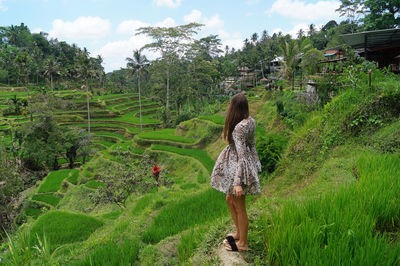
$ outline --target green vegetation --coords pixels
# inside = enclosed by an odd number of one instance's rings
[[[143,240],[148,243],[156,243],[168,236],[181,232],[195,225],[203,225],[229,213],[226,207],[225,195],[212,189],[207,190],[198,194],[171,204],[163,208],[155,218],[153,222],[143,235]],[[213,202],[213,205],[208,203]]]
[[[60,189],[62,181],[68,177],[70,176],[71,170],[57,170],[59,171],[50,172],[39,187],[38,189],[38,193],[55,192],[56,192]]]
[[[79,170],[71,170],[69,174],[69,178],[68,176],[67,181],[75,185],[77,184],[79,176]]]
[[[187,149],[179,148],[171,146],[159,145],[152,145],[150,149],[155,150],[166,151],[176,153],[180,155],[189,156],[194,158],[200,161],[209,172],[211,173],[215,163],[210,157],[204,150],[196,149]]]
[[[63,244],[86,240],[96,229],[100,227],[103,223],[96,219],[87,215],[70,213],[61,211],[51,211],[39,217],[39,218],[33,226],[30,233],[32,238],[31,241],[32,245],[37,240],[34,236],[38,235],[41,236],[45,235],[51,246],[52,251],[53,250]]]
[[[143,139],[158,140],[164,140],[176,142],[187,143],[193,143],[196,141],[193,139],[191,139],[176,135],[175,134],[175,129],[164,129],[162,130],[145,132],[138,134],[138,137]]]
[[[103,244],[97,246],[87,255],[83,261],[75,264],[76,265],[88,266],[93,265],[108,265],[112,266],[127,265],[135,265],[138,257],[140,248],[142,247],[140,240],[136,239],[130,239],[128,238],[121,241],[115,242],[109,241]]]
[[[59,204],[60,199],[52,194],[37,194],[32,196],[32,200],[41,201],[49,204],[53,206],[57,206],[58,202]]]
[[[271,263],[286,265],[300,265],[308,263],[317,264],[346,264],[350,261],[358,265],[367,263],[378,264],[398,264],[400,247],[391,243],[391,232],[395,229],[398,219],[399,205],[395,203],[399,193],[400,171],[400,160],[398,156],[390,155],[378,155],[366,153],[362,155],[357,163],[357,170],[359,174],[359,183],[349,185],[341,188],[336,192],[329,193],[321,197],[306,201],[302,203],[288,202],[270,216],[265,218],[265,225],[264,238],[268,247],[268,259]]]
[[[224,125],[225,123],[225,117],[218,115],[212,115],[208,116],[199,116],[199,119],[202,119],[211,121],[219,125]]]

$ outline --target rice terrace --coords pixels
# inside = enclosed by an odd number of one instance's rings
[[[137,1],[20,1],[0,0],[0,265],[400,265],[400,8],[398,1],[340,0],[273,0],[207,1],[171,0]],[[237,154],[239,185],[231,185],[233,192],[226,195],[214,188],[212,178],[226,149]],[[246,177],[254,173],[241,157],[238,129],[253,117],[256,129],[247,126],[246,137],[254,133],[254,144],[245,140],[245,152],[256,151],[261,168],[257,174],[261,192],[243,196],[251,185]],[[248,115],[238,119],[234,103],[240,96],[248,105]],[[243,199],[244,216],[237,204],[239,198]],[[227,162],[222,170],[225,175],[231,174]],[[241,249],[244,235],[249,247]]]

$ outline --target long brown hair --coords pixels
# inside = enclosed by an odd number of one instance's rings
[[[236,125],[241,121],[249,117],[249,110],[248,103],[247,99],[244,94],[236,94],[231,100],[227,113],[225,121],[225,123],[223,135],[224,140],[228,140],[228,144],[233,142],[232,137],[232,133]]]

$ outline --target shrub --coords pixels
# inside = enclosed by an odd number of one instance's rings
[[[258,137],[256,143],[257,152],[262,166],[262,169],[268,172],[268,173],[272,173],[275,169],[283,151],[288,141],[286,137],[276,134],[269,134],[263,135]]]

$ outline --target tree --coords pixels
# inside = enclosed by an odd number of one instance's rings
[[[49,77],[50,81],[50,85],[52,92],[54,89],[54,83],[53,81],[54,75],[59,75],[60,73],[60,63],[52,56],[51,56],[46,59],[44,67],[45,71],[44,70],[44,75]]]
[[[305,71],[308,75],[312,75],[316,73],[317,73],[318,69],[318,61],[319,63],[322,59],[323,61],[324,56],[323,52],[320,51],[315,48],[313,48],[308,51],[302,56],[302,61],[300,65]]]
[[[192,37],[202,25],[197,23],[189,23],[189,24],[173,27],[143,27],[138,29],[136,35],[141,35],[143,34],[148,36],[154,40],[154,42],[146,45],[141,49],[148,49],[161,53],[161,58],[165,65],[166,83],[166,108],[167,116],[169,116],[170,91],[171,69],[173,64],[186,53],[185,52],[190,46],[193,41]]]
[[[297,34],[297,38],[300,39],[302,39],[305,35],[305,33],[303,29],[300,29]]]
[[[363,26],[364,30],[374,30],[391,28],[400,27],[400,5],[398,0],[377,1],[375,0],[341,0],[341,4],[337,11],[339,11],[341,16],[347,16],[351,22],[353,22],[357,14],[361,14],[365,16],[360,20],[365,23]]]
[[[130,76],[134,76],[135,72],[137,75],[138,88],[139,100],[139,106],[140,126],[140,132],[142,132],[142,123],[141,102],[141,96],[140,81],[140,77],[142,73],[147,71],[146,68],[148,66],[148,62],[147,58],[143,55],[141,53],[139,50],[134,50],[133,53],[133,57],[131,58],[126,58],[127,63],[127,67],[130,71],[128,72]]]
[[[144,155],[139,162],[135,155],[129,151],[121,153],[119,151],[117,155],[121,163],[110,164],[99,171],[100,175],[99,178],[103,185],[98,188],[95,192],[90,195],[91,200],[96,204],[103,203],[112,203],[116,204],[121,208],[126,208],[126,201],[131,194],[140,194],[148,192],[152,189],[162,185],[168,186],[172,184],[172,180],[167,177],[165,171],[161,171],[161,176],[152,176],[152,168],[155,164],[148,155]]]
[[[89,55],[89,53],[85,47],[84,50],[80,52],[78,56],[77,57],[77,65],[79,76],[84,84],[85,84],[84,87],[86,87],[86,93],[88,120],[88,133],[90,137],[90,112],[89,93],[89,89],[88,78],[90,74],[91,68],[91,61]]]

